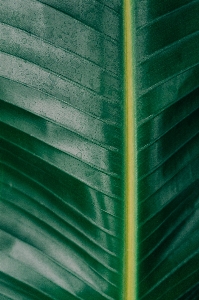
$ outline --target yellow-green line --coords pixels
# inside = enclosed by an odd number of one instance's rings
[[[125,211],[125,237],[124,269],[123,298],[125,300],[136,300],[137,288],[137,273],[136,269],[137,243],[137,213],[136,170],[136,146],[135,113],[135,87],[134,80],[135,76],[134,63],[134,30],[133,26],[134,22],[134,17],[133,0],[124,0],[123,16],[124,22],[124,89],[125,107],[124,111],[125,135],[125,184],[124,189]]]

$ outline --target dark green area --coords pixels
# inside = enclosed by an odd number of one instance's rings
[[[144,0],[137,1],[136,10],[137,18],[136,45],[137,79],[138,165],[138,205],[139,239],[138,243],[139,267],[139,299],[163,300],[190,299],[198,299],[198,283],[199,267],[198,260],[199,238],[198,234],[199,224],[199,124],[199,79],[198,75],[199,67],[199,24],[198,19],[199,1],[169,1]]]
[[[122,261],[124,228],[123,213],[124,201],[123,196],[123,67],[122,0],[39,0],[0,0],[0,219],[0,299],[20,300],[25,299],[85,300],[120,299],[122,280]],[[199,283],[199,126],[199,2],[184,0],[135,0],[135,24],[136,99],[138,162],[138,300],[188,300],[198,299]]]
[[[1,249],[0,262],[0,297],[7,299],[91,299],[118,299],[120,294],[121,274],[122,231],[123,203],[121,198],[122,148],[122,74],[121,70],[122,52],[120,1],[110,1],[109,5],[104,5],[102,1],[40,1],[8,0],[0,2],[0,29],[1,33],[0,56],[1,65],[0,90],[0,163],[1,167],[0,186],[0,245]]]

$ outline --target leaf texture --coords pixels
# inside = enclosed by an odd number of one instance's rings
[[[124,1],[118,0],[62,0],[0,0],[0,110],[0,274],[0,299],[65,299],[99,300],[104,299],[123,299],[122,282],[129,268],[124,269],[125,235],[125,212],[124,183],[125,147],[124,84],[125,73],[124,56]],[[179,300],[198,299],[199,257],[198,240],[199,216],[199,71],[198,59],[199,41],[199,0],[158,1],[154,0],[131,0],[134,19],[133,28],[134,78],[128,79],[135,82],[135,104],[136,168],[138,205],[137,232],[138,236],[137,245],[138,253],[136,273],[138,277],[138,298],[125,300]]]
[[[138,174],[138,214],[139,238],[138,243],[139,295],[138,299],[190,299],[197,299],[197,293],[196,289],[199,271],[197,258],[199,241],[197,235],[198,226],[199,168],[198,136],[199,128],[198,65],[198,23],[197,12],[199,8],[199,1],[165,1],[161,4],[157,1],[137,1],[136,6],[137,13],[136,26],[137,98]]]
[[[121,113],[122,109],[121,38],[121,27],[120,2],[110,1],[108,6],[99,1],[61,1],[10,0],[0,1],[1,59],[0,97],[1,117],[0,147],[1,179],[0,198],[1,212],[0,225],[1,247],[0,269],[1,275],[1,296],[10,299],[118,299],[121,279],[122,224],[123,214],[121,194],[122,155],[121,151],[122,139],[122,122]]]

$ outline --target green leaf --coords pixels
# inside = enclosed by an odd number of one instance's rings
[[[199,40],[198,1],[179,0],[175,1],[167,0],[160,2],[156,0],[70,0],[0,0],[0,110],[0,299],[58,299],[81,299],[88,300],[113,299],[136,300],[147,299],[156,300],[197,299],[199,283],[199,240],[198,236],[199,218],[199,101],[198,60]]]
[[[136,5],[137,16],[136,23],[136,41],[135,45],[137,66],[137,96],[138,176],[138,263],[139,274],[138,279],[138,299],[197,299],[197,292],[193,292],[198,283],[198,250],[199,240],[196,233],[198,228],[199,170],[198,132],[199,128],[198,116],[199,112],[198,82],[198,20],[197,16],[199,7],[198,1],[165,1],[161,4],[157,1],[139,1]]]

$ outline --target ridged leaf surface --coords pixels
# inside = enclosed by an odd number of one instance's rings
[[[121,195],[122,145],[121,125],[122,85],[121,60],[121,17],[118,13],[120,3],[112,1],[108,7],[97,1],[48,1],[17,0],[0,1],[1,57],[1,77],[0,82],[1,96],[1,130],[0,134],[1,142],[1,177],[0,202],[1,208],[0,229],[2,253],[0,267],[2,287],[0,291],[4,297],[15,299],[117,299],[121,280],[121,263],[122,235],[120,234],[123,215]]]
[[[124,294],[122,282],[128,272],[128,264],[125,260],[125,213],[124,169],[125,161],[125,122],[124,107],[126,68],[125,64],[124,23],[126,16],[123,11],[125,0],[61,0],[0,0],[0,129],[0,299],[58,299],[80,299],[85,300],[120,299]],[[198,236],[199,220],[199,63],[199,1],[180,0],[176,1],[131,0],[134,19],[132,37],[134,78],[128,78],[135,83],[134,117],[136,141],[135,145],[137,166],[136,173],[137,183],[138,215],[136,227],[138,238],[133,248],[138,250],[135,273],[138,279],[138,300],[145,299],[157,300],[198,299],[199,281],[199,240]]]

